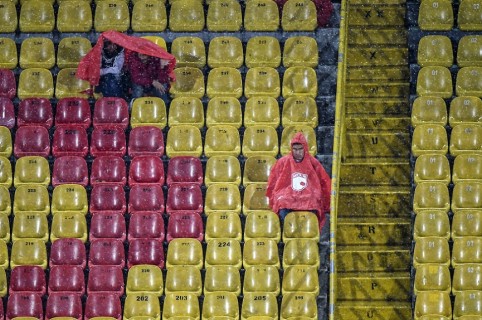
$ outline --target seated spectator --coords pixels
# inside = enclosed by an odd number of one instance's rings
[[[109,40],[105,40],[104,43],[101,58],[101,63],[99,84],[96,89],[96,92],[100,92],[105,97],[118,97],[125,98],[124,85],[122,76],[125,57],[123,48]]]

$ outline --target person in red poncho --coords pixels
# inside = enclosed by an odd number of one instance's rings
[[[132,86],[132,97],[133,99],[145,96],[153,96],[163,98],[165,101],[167,98],[167,93],[169,89],[170,81],[167,69],[168,61],[160,58],[150,56],[140,53],[135,53],[130,56],[127,68],[130,74]]]
[[[309,154],[307,141],[303,133],[299,132],[294,135],[291,141],[291,153],[279,159],[272,168],[269,177],[266,195],[269,200],[269,204],[273,211],[278,213],[282,223],[286,215],[292,211],[311,211],[317,214],[320,225],[320,230],[323,235],[327,236],[329,228],[329,223],[326,223],[330,209],[331,180],[321,164],[317,159]]]

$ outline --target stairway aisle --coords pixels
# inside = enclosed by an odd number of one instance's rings
[[[410,222],[410,135],[409,78],[407,32],[405,26],[405,0],[347,0],[347,51],[345,55],[346,70],[344,136],[339,178],[338,209],[336,237],[337,289],[334,318],[338,320],[369,319],[411,319],[410,258],[411,231]]]

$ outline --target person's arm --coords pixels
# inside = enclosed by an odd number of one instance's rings
[[[273,193],[277,180],[278,182],[279,176],[279,163],[277,162],[272,166],[268,180],[266,192],[266,196],[268,197],[269,201],[270,207],[272,207],[273,201]]]
[[[320,180],[321,185],[322,199],[322,210],[325,214],[330,212],[331,190],[331,179],[321,164],[320,162],[319,165],[317,169],[317,173]]]
[[[111,67],[105,68],[101,68],[100,70],[100,74],[101,76],[107,74],[120,74],[124,64],[124,58],[125,60],[124,53],[125,52],[121,52],[120,54],[115,57],[113,66]]]

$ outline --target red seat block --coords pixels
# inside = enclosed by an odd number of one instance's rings
[[[144,264],[155,265],[159,266],[162,270],[164,267],[165,260],[163,244],[162,240],[158,239],[134,239],[129,241],[128,264],[128,269],[134,265]]]
[[[4,69],[0,69],[0,97],[4,97],[7,98],[11,100],[15,97],[17,88],[16,83],[15,75],[13,71],[14,70]]]
[[[90,204],[90,211],[92,214],[101,213],[117,213],[124,214],[126,211],[126,199],[124,190],[122,186],[117,184],[99,184],[93,186],[91,191]]]
[[[83,316],[81,296],[77,294],[73,293],[63,292],[51,292],[48,297],[46,307],[45,320],[49,320],[53,318],[60,317],[69,317],[77,319],[82,320]]]
[[[160,128],[151,126],[141,126],[134,128],[130,131],[128,151],[129,156],[133,157],[141,155],[152,155],[162,157],[164,153],[164,139],[162,131]]]
[[[88,263],[89,267],[100,265],[108,265],[112,266],[125,267],[125,253],[124,246],[122,240],[116,239],[96,239],[91,241],[89,255],[89,259]]]
[[[185,212],[187,211],[196,213],[201,214],[203,210],[203,201],[201,187],[196,184],[174,184],[169,187],[168,191],[166,207],[166,213],[171,214],[174,212]]]
[[[164,168],[163,163],[160,157],[156,156],[137,156],[132,159],[130,166],[129,173],[129,185],[132,186],[136,184],[142,184],[146,183],[151,184],[164,184]]]
[[[53,138],[53,142],[52,153],[54,157],[68,156],[72,156],[87,157],[89,148],[88,137],[86,130],[83,127],[75,125],[62,125],[56,127]]]
[[[88,185],[89,180],[87,162],[83,157],[77,156],[61,156],[63,157],[56,158],[54,162],[52,176],[52,185],[55,187],[59,185],[66,184],[79,184],[85,187]]]
[[[86,250],[84,244],[80,239],[74,238],[62,238],[57,240],[52,243],[50,252],[49,263],[50,267],[61,265],[74,265],[79,266],[84,269],[86,265]]]
[[[90,181],[92,186],[103,183],[117,184],[125,186],[127,180],[126,173],[126,165],[123,159],[118,156],[114,156],[109,155],[97,157],[93,160],[92,164]]]
[[[99,213],[92,215],[89,231],[90,240],[110,238],[117,239],[124,241],[126,237],[126,224],[125,219],[123,215],[119,213]]]
[[[102,266],[93,266],[90,268],[88,281],[87,290],[88,295],[95,292],[101,293],[100,292],[108,294],[109,293],[117,295],[119,297],[123,295],[124,289],[124,281],[122,267],[118,266]]]
[[[56,126],[63,125],[77,125],[81,126],[86,129],[90,127],[91,121],[91,115],[90,106],[88,100],[84,98],[68,97],[70,98],[63,98],[58,100],[56,108],[55,120]]]
[[[203,170],[201,160],[198,158],[190,156],[178,156],[170,159],[169,161],[167,173],[167,185],[170,186],[175,183],[192,183],[202,185],[203,181]]]
[[[164,195],[163,190],[161,185],[157,184],[138,184],[131,187],[129,195],[129,204],[128,209],[129,213],[134,214],[138,212],[142,212],[146,211],[164,213]]]
[[[15,126],[15,110],[13,102],[9,99],[4,97],[0,97],[0,126],[4,126],[12,130]]]
[[[96,127],[107,125],[111,126],[111,125],[120,127],[124,130],[128,128],[129,122],[129,108],[127,103],[124,99],[116,97],[102,97],[95,102],[93,116],[93,126]]]
[[[50,153],[50,139],[48,131],[45,127],[41,126],[25,126],[17,129],[15,137],[14,148],[14,157],[19,158],[25,156],[37,156],[48,157]]]
[[[120,299],[116,294],[91,292],[87,297],[85,308],[85,312],[84,319],[88,320],[95,317],[111,317],[120,320],[122,319],[122,311]]]
[[[129,221],[128,240],[131,240],[137,238],[156,238],[163,241],[165,236],[165,227],[163,218],[161,213],[155,212],[140,212],[138,213],[132,214]]]
[[[29,266],[25,265],[23,266],[17,266],[11,271],[9,285],[9,290],[10,294],[16,292],[28,292],[35,293],[43,296],[46,292],[47,283],[46,285],[46,278],[44,270],[39,266]]]
[[[48,288],[49,294],[53,292],[64,292],[75,293],[81,295],[85,293],[85,284],[84,273],[83,269],[79,266],[71,265],[62,265],[60,266],[54,266],[50,268]]]
[[[19,292],[15,293],[11,293],[8,298],[6,314],[6,319],[9,320],[19,317],[33,317],[39,319],[43,319],[43,315],[44,317],[41,295],[34,293]]]
[[[167,241],[169,242],[175,238],[194,238],[200,241],[202,241],[204,237],[204,231],[202,218],[199,214],[191,212],[174,212],[169,216],[169,220],[167,230]]]
[[[95,127],[91,136],[90,154],[94,157],[105,156],[109,155],[121,157],[125,155],[126,151],[126,137],[124,129],[118,127],[112,126]]]
[[[18,106],[18,113],[17,124],[18,126],[33,125],[38,125],[46,127],[49,130],[53,124],[53,115],[52,106],[50,100],[45,98],[28,98],[21,101]]]

